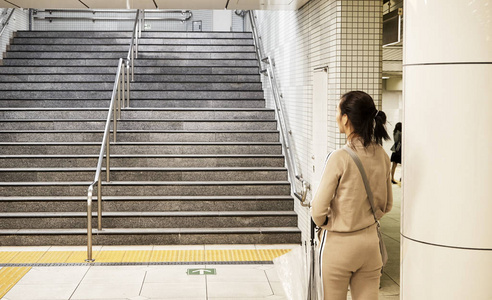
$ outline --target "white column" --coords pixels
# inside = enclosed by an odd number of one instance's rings
[[[405,0],[404,15],[405,24],[404,55],[403,182],[401,272],[401,299],[407,300],[442,299],[492,299],[490,284],[492,275],[492,0],[457,1],[441,0]]]

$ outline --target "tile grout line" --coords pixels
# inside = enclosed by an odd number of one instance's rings
[[[89,265],[89,267],[84,275],[81,279],[79,283],[77,285],[73,292],[68,299],[69,300],[71,300],[77,290],[86,276],[87,276],[87,274],[90,270],[92,266]]]
[[[148,271],[145,271],[145,273],[142,283],[142,285],[139,292],[139,296],[141,296],[145,282]]]

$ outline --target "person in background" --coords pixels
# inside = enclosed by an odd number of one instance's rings
[[[347,144],[359,157],[366,172],[373,195],[376,214],[373,213],[359,169],[347,151],[339,148],[328,155],[319,187],[312,201],[312,217],[315,224],[321,228],[319,252],[322,290],[325,300],[346,300],[349,285],[353,300],[378,300],[381,271],[383,264],[380,251],[375,218],[379,219],[391,210],[393,201],[390,177],[390,160],[382,146],[382,141],[390,139],[385,128],[386,116],[384,112],[377,110],[371,96],[361,91],[352,91],[343,95],[337,107],[336,119],[340,132],[347,135]]]
[[[398,164],[401,164],[401,148],[402,142],[401,144],[402,138],[402,123],[398,122],[395,126],[393,133],[393,136],[394,144],[391,149],[392,153],[391,158],[392,165],[391,174],[391,181],[393,184],[397,184],[397,181],[395,181],[394,176],[396,168]]]

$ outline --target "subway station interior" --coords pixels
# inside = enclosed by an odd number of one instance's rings
[[[25,0],[0,0],[0,269],[0,300],[114,300],[181,299],[196,300],[243,299],[322,300],[319,275],[318,243],[310,205],[319,186],[328,154],[345,146],[348,138],[337,128],[337,109],[341,96],[350,91],[363,91],[371,95],[377,109],[386,113],[386,128],[391,138],[382,145],[389,158],[393,153],[395,125],[402,123],[401,164],[394,164],[393,208],[379,220],[389,259],[381,273],[378,300],[492,300],[492,189],[492,133],[492,0]],[[372,300],[353,297],[349,288],[345,299]]]

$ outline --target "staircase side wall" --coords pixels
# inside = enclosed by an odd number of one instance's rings
[[[382,59],[381,37],[382,33],[382,6],[380,0],[357,1],[338,0],[312,0],[297,11],[258,11],[258,25],[265,53],[275,60],[277,78],[284,101],[290,127],[293,133],[294,143],[297,150],[297,161],[304,178],[313,183],[313,130],[312,122],[313,106],[313,77],[314,69],[328,66],[328,82],[327,125],[324,130],[327,136],[327,154],[345,144],[345,136],[339,133],[336,123],[336,106],[341,95],[352,90],[364,90],[372,96],[378,108],[381,109],[382,81],[381,75]],[[303,232],[303,240],[309,237],[308,228],[310,221],[309,212],[296,201],[296,211],[299,216],[299,227]],[[273,99],[268,85],[262,77],[268,107],[273,108]],[[308,198],[311,199],[316,187],[313,188]]]
[[[0,38],[0,51],[1,55],[0,60],[1,61],[6,50],[7,45],[9,45],[15,31],[22,30],[29,30],[29,10],[16,9],[9,22],[4,32]],[[7,14],[5,18],[8,16]],[[9,12],[10,14],[10,9]]]

